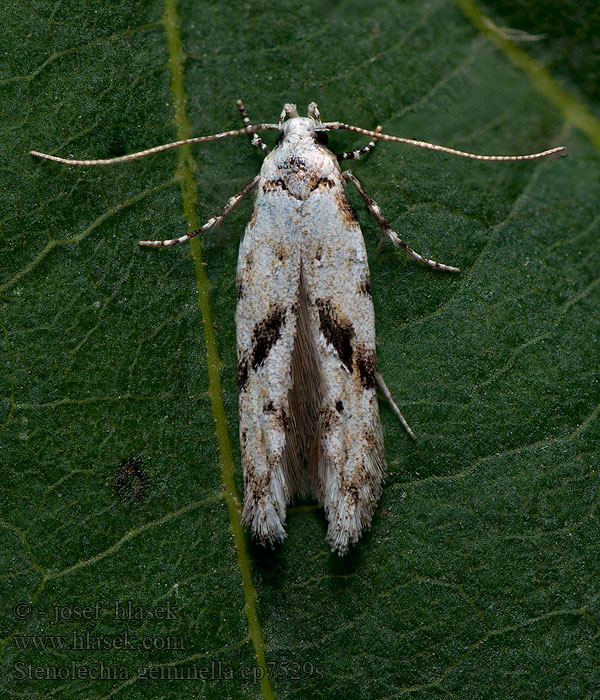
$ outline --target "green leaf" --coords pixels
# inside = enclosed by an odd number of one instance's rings
[[[597,66],[577,58],[589,73],[560,68],[560,51],[593,45],[592,23],[554,22],[552,40],[510,46],[478,32],[483,10],[464,0],[460,8],[444,2],[306,3],[87,2],[24,0],[0,10],[5,36],[0,64],[3,149],[0,209],[0,502],[2,687],[3,697],[150,698],[476,698],[580,700],[600,692],[598,484],[598,247],[600,179]],[[260,169],[261,155],[242,136],[107,168],[71,168],[30,158],[29,149],[88,158],[115,156],[173,140],[188,132],[208,134],[240,126],[235,99],[243,98],[253,121],[277,121],[283,102],[318,102],[323,117],[481,153],[527,153],[566,143],[571,155],[557,162],[481,163],[383,142],[352,169],[407,243],[422,253],[463,269],[460,276],[437,274],[387,246],[376,255],[379,231],[354,192],[349,192],[367,241],[376,311],[379,368],[419,439],[413,444],[386,405],[380,404],[390,474],[371,529],[344,560],[328,551],[323,512],[309,502],[289,508],[287,539],[275,553],[252,544],[238,521],[242,487],[237,436],[234,308],[237,247],[252,206],[247,201],[201,243],[162,250],[139,249],[138,239],[174,237],[211,216]],[[493,23],[536,33],[536,21],[524,22],[504,4]],[[329,144],[337,152],[365,143],[351,134],[334,133]],[[123,611],[129,601],[152,619],[115,619],[115,600]]]

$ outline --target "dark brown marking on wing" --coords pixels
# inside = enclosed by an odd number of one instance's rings
[[[264,193],[273,192],[278,190],[282,190],[284,191],[288,189],[283,179],[279,179],[275,180],[264,180],[262,187]]]
[[[286,248],[284,244],[281,244],[276,247],[275,253],[279,261],[282,262],[285,260],[286,256]]]
[[[359,293],[369,296],[371,295],[371,287],[370,278],[367,276],[360,281],[358,289],[359,289]]]
[[[240,392],[245,388],[248,378],[248,363],[246,358],[242,358],[238,361],[237,370],[238,388]]]
[[[281,424],[284,430],[289,433],[291,429],[291,420],[286,411],[283,407],[280,412],[280,416],[279,416]]]
[[[362,385],[366,388],[373,388],[376,382],[375,355],[373,350],[361,347],[357,350],[356,365]]]
[[[238,277],[237,281],[236,282],[236,297],[238,301],[242,299],[244,296],[244,290],[243,283],[241,277]]]
[[[252,214],[248,223],[248,228],[253,228],[256,222],[258,213],[257,209],[255,208],[252,213]]]
[[[245,494],[245,501],[247,497],[254,505],[249,512],[254,512],[257,508],[261,508],[264,504],[265,499],[268,497],[270,490],[272,477],[274,470],[270,470],[267,472],[262,474],[254,473],[250,481],[251,489],[248,495]],[[264,542],[266,538],[263,538],[259,541]],[[256,537],[256,532],[252,534]]]
[[[331,188],[335,187],[335,181],[327,178],[322,177],[317,180],[311,185],[311,191],[314,191],[318,189],[330,190]]]
[[[369,449],[372,450],[375,448],[378,443],[378,439],[377,437],[373,432],[367,431],[365,434],[365,440]]]
[[[288,164],[290,169],[294,172],[301,172],[299,171],[306,172],[307,168],[305,160],[298,156],[294,155],[289,158]]]
[[[341,188],[334,192],[334,198],[335,200],[343,220],[346,225],[354,225],[358,222],[354,209],[348,201],[342,189]]]
[[[359,491],[358,487],[353,483],[347,483],[342,483],[341,488],[347,505],[351,506],[355,506],[359,501]]]
[[[266,318],[258,322],[253,330],[252,337],[253,347],[251,361],[252,370],[264,363],[270,350],[280,337],[285,314],[284,310],[275,304],[270,310]]]
[[[340,359],[350,373],[353,371],[352,358],[353,352],[352,347],[352,343],[355,333],[350,321],[334,309],[330,301],[326,301],[321,299],[316,299],[316,305],[319,315],[320,329],[327,342],[333,346]]]
[[[328,409],[324,408],[320,410],[319,422],[321,434],[326,435],[330,431],[331,427],[335,422],[333,412]]]

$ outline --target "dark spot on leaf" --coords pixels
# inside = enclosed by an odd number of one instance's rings
[[[123,461],[114,476],[113,481],[119,500],[123,503],[142,500],[146,495],[148,480],[141,457],[135,456],[128,460]]]
[[[274,402],[270,401],[269,402],[263,405],[263,412],[266,413],[273,413],[275,412],[275,408],[273,403]]]
[[[251,363],[252,368],[254,369],[263,364],[269,352],[280,336],[284,318],[284,312],[278,305],[271,308],[267,317],[256,324],[252,335],[253,347]]]
[[[327,342],[333,346],[343,364],[345,365],[349,372],[353,372],[352,361],[352,340],[354,336],[354,330],[349,320],[343,316],[332,307],[331,302],[317,299],[316,304],[319,313],[320,329]]]
[[[339,413],[343,413],[344,409],[344,405],[342,401],[341,400],[337,400],[335,405],[336,409]]]

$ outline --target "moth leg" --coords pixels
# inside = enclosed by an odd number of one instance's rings
[[[407,422],[393,398],[390,391],[382,378],[381,374],[376,373],[375,378],[377,385],[390,405],[393,411],[399,419],[405,429],[413,440],[417,439],[415,434]]]
[[[440,263],[421,255],[408,246],[405,242],[401,240],[385,218],[380,208],[368,193],[364,189],[361,184],[351,171],[347,170],[342,173],[343,178],[348,181],[353,183],[366,204],[369,211],[376,220],[381,228],[382,234],[377,250],[379,250],[386,237],[396,246],[402,247],[410,257],[435,269],[450,272],[460,272],[459,268]]]
[[[163,247],[170,246],[186,242],[201,233],[217,225],[221,225],[225,219],[242,200],[255,186],[259,180],[259,174],[253,180],[246,185],[242,190],[235,195],[231,197],[218,213],[218,214],[210,219],[201,227],[178,238],[162,240],[143,240],[139,241],[139,245],[149,247]]]
[[[260,148],[264,153],[268,154],[270,150],[266,143],[257,135],[259,134],[254,134],[251,140],[251,144],[256,147]],[[237,99],[237,105],[242,117],[245,126],[250,128],[251,124],[249,119],[244,105],[241,99]]]
[[[372,140],[365,146],[358,150],[348,152],[344,152],[336,156],[338,161],[347,160],[358,160],[364,155],[368,154],[376,145],[376,141]],[[382,128],[379,124],[376,129],[377,133],[381,131]]]

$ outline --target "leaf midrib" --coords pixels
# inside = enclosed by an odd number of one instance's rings
[[[198,294],[198,304],[201,310],[211,405],[219,451],[219,462],[224,495],[228,507],[230,523],[240,571],[245,602],[244,610],[248,621],[248,633],[253,645],[257,666],[262,669],[260,684],[262,696],[267,700],[276,700],[267,669],[263,636],[256,608],[257,592],[251,577],[250,564],[241,518],[241,499],[235,483],[234,474],[235,468],[223,401],[220,374],[222,366],[215,338],[210,301],[210,286],[202,256],[202,242],[197,236],[190,244],[190,253],[193,260]],[[192,137],[192,129],[185,110],[184,58],[176,0],[165,0],[165,15],[163,19],[167,41],[171,79],[171,90],[174,98],[177,139],[182,140]],[[184,211],[190,230],[198,229],[199,223],[196,209],[197,191],[193,175],[194,163],[190,147],[185,145],[178,150],[178,179],[181,191]]]

